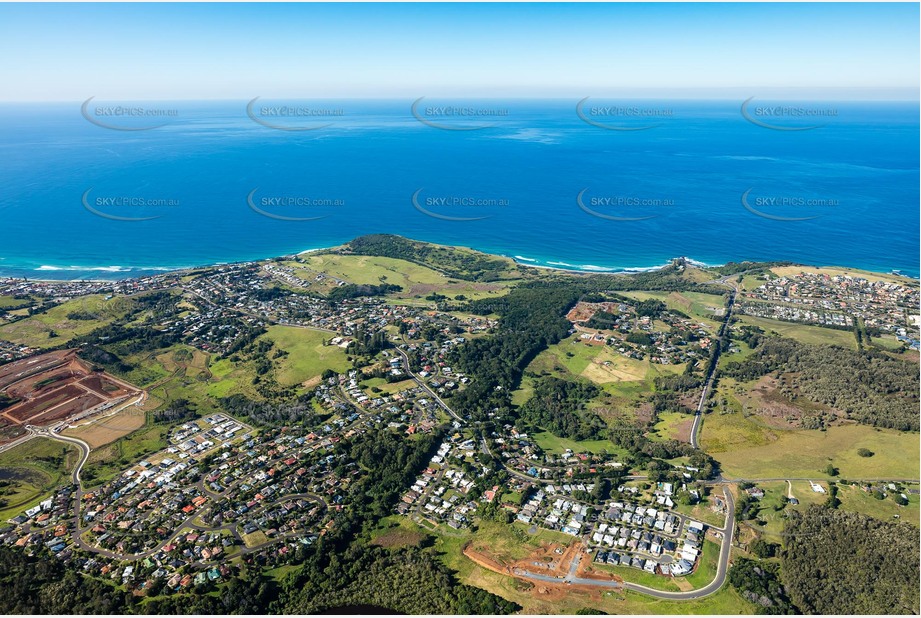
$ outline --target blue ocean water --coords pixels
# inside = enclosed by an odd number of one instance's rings
[[[577,114],[575,101],[476,101],[447,111],[426,100],[411,114],[411,101],[330,101],[322,104],[339,112],[321,117],[274,115],[269,103],[259,101],[248,116],[246,102],[146,103],[174,114],[163,118],[129,117],[105,112],[95,100],[83,115],[79,104],[8,104],[0,106],[0,275],[55,279],[128,277],[173,268],[262,258],[340,244],[362,234],[383,232],[515,257],[526,264],[605,271],[654,267],[681,255],[710,265],[743,260],[785,260],[919,275],[919,104],[826,102],[799,105],[835,111],[825,116],[771,115],[766,102],[749,107],[749,119],[739,112],[741,101],[633,101],[611,116],[601,103],[587,102]]]

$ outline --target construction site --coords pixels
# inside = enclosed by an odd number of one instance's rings
[[[95,415],[103,414],[121,404],[142,401],[143,391],[89,364],[78,357],[75,350],[59,350],[9,363],[0,367],[0,445],[15,440],[26,433],[30,426],[40,428],[61,427]]]

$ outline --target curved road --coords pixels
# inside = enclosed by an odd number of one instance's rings
[[[562,582],[573,584],[616,589],[625,589],[666,600],[692,600],[708,596],[719,590],[725,582],[728,571],[728,566],[735,526],[735,505],[731,492],[724,485],[724,495],[728,506],[726,524],[722,529],[713,526],[709,527],[722,531],[723,536],[716,574],[713,580],[704,587],[690,591],[676,592],[664,591],[629,582],[622,582],[576,577],[576,573],[582,554],[577,554],[573,559],[567,576],[562,579],[545,575],[531,573],[525,570],[516,570],[517,575],[531,579],[558,584]]]
[[[83,540],[82,535],[88,528],[80,529],[80,514],[83,490],[80,474],[90,454],[91,448],[89,444],[80,439],[59,435],[52,430],[27,426],[32,437],[43,437],[75,445],[81,451],[81,456],[71,475],[72,481],[76,488],[74,497],[75,503],[73,520],[75,528],[72,538],[75,544],[84,550],[100,554],[110,558],[125,560],[139,560],[154,554],[183,533],[187,529],[191,529],[210,532],[227,529],[241,543],[242,539],[234,523],[213,527],[204,526],[193,523],[200,513],[192,514],[181,523],[170,536],[155,547],[139,554],[121,554],[90,545]],[[281,496],[262,506],[268,509],[287,500],[303,498],[315,501],[324,508],[329,508],[323,498],[311,493],[298,493]],[[242,554],[254,552],[274,543],[303,534],[303,531],[293,531],[253,546],[240,548]]]

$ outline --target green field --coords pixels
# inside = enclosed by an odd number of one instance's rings
[[[144,353],[125,357],[125,361],[135,368],[120,377],[148,390],[151,396],[161,402],[170,402],[181,398],[190,400],[202,414],[219,409],[216,399],[237,393],[249,396],[253,394],[252,379],[255,374],[252,364],[244,361],[235,363],[228,359],[214,360],[209,354],[185,345],[177,345],[152,353]]]
[[[128,313],[133,305],[132,301],[123,297],[114,298],[107,301],[102,295],[91,295],[72,300],[51,308],[47,311],[0,327],[0,338],[34,347],[53,347],[65,344],[75,337],[87,334],[93,330],[109,324]],[[79,320],[69,319],[67,315],[74,312],[84,312],[96,315],[96,319]],[[49,337],[52,332],[56,333],[57,337]]]
[[[547,431],[537,432],[530,436],[541,449],[547,453],[557,455],[564,453],[566,449],[570,449],[575,453],[599,453],[606,451],[609,453],[621,453],[621,449],[608,440],[593,440],[577,441],[559,437]]]
[[[511,393],[512,403],[517,406],[523,405],[533,396],[534,390],[534,378],[527,376],[523,376],[519,388]]]
[[[349,369],[351,365],[343,348],[323,344],[324,340],[330,339],[333,335],[304,328],[276,325],[268,328],[268,332],[261,337],[272,341],[276,347],[288,352],[288,356],[275,360],[277,382],[283,386],[295,385],[320,376],[327,368],[340,373]]]
[[[43,500],[64,478],[76,464],[78,452],[74,446],[45,438],[34,438],[0,454],[0,479],[8,482],[7,486],[0,488],[0,522],[19,514]]]
[[[682,427],[693,421],[693,416],[678,412],[667,412],[658,414],[659,421],[653,426],[653,432],[650,437],[653,439],[664,440],[671,440],[678,439],[679,434]]]
[[[9,295],[0,295],[0,310],[8,311],[17,309],[22,307],[26,307],[30,305],[31,301],[27,299],[17,299]]]
[[[724,474],[730,478],[759,478],[810,477],[825,478],[824,470],[829,463],[840,469],[840,478],[918,478],[919,444],[918,435],[860,425],[846,425],[830,427],[826,431],[814,430],[781,430],[766,427],[756,420],[747,418],[737,411],[729,414],[710,413],[704,417],[700,435],[701,447],[720,462]],[[860,457],[857,453],[858,448],[866,448],[876,453],[871,458]]]
[[[767,332],[775,331],[779,335],[793,339],[806,344],[823,344],[836,345],[850,349],[856,349],[856,340],[854,332],[781,321],[745,315],[738,315],[739,321],[744,324],[756,326]]]
[[[370,396],[376,396],[379,394],[393,394],[416,386],[416,383],[411,379],[388,383],[386,379],[382,378],[372,378],[361,382],[361,385],[366,389]],[[372,389],[375,388],[379,389],[381,393],[375,393]]]
[[[902,507],[895,502],[891,494],[881,500],[876,499],[869,493],[864,491],[859,487],[848,485],[839,485],[838,497],[841,502],[839,509],[859,512],[869,516],[884,520],[891,521],[895,519],[910,523],[916,526],[921,526],[921,499],[918,494],[905,493],[909,501],[908,505]],[[911,485],[910,487],[917,490],[919,485]]]
[[[655,376],[680,373],[684,370],[685,365],[667,365],[653,364],[647,359],[639,360],[626,357],[606,346],[585,344],[579,337],[578,332],[555,344],[550,346],[536,357],[528,367],[528,371],[540,374],[545,372],[558,377],[580,376],[604,387],[611,387],[612,394],[616,394],[622,388],[629,390],[636,389],[647,390]]]
[[[691,505],[687,505],[677,502],[673,509],[677,512],[688,516],[698,521],[718,527],[723,527],[725,523],[725,515],[715,511],[711,507],[710,497],[704,497],[699,503]],[[713,488],[714,495],[723,496],[722,490]]]
[[[720,545],[707,539],[703,544],[697,568],[695,571],[684,578],[695,589],[701,588],[712,582],[716,574],[720,550]],[[680,581],[682,578],[675,578]]]
[[[324,273],[350,283],[376,285],[384,283],[400,286],[403,290],[392,295],[395,299],[420,300],[435,292],[453,298],[459,294],[471,299],[501,296],[508,288],[509,282],[480,283],[451,279],[433,269],[405,260],[384,257],[357,255],[308,254],[300,256],[300,262],[285,262],[285,265],[300,270],[299,276],[308,281],[313,281],[317,273]]]
[[[733,340],[731,345],[739,349],[739,351],[731,353],[727,351],[721,354],[718,362],[718,366],[720,369],[724,368],[727,363],[734,362],[740,362],[753,354],[754,350],[745,343],[737,340]]]

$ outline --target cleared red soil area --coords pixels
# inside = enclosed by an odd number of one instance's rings
[[[570,322],[583,322],[589,320],[597,311],[603,311],[616,314],[618,311],[618,303],[614,302],[602,302],[598,303],[578,302],[570,311],[566,317]]]
[[[0,366],[0,391],[4,391],[10,385],[24,378],[46,371],[55,366],[59,366],[68,361],[68,356],[75,357],[72,350],[61,350],[16,361]]]
[[[107,379],[102,374],[93,374],[80,381],[80,384],[106,398],[110,398],[119,397],[130,393],[125,389],[120,385],[112,381]]]
[[[70,417],[94,407],[104,402],[104,399],[94,394],[88,393],[84,393],[78,397],[67,401],[66,403],[48,411],[28,419],[31,424],[49,424]]]
[[[103,403],[135,394],[140,391],[102,372],[94,372],[90,366],[76,356],[75,350],[53,352],[15,362],[0,368],[0,392],[18,401],[0,412],[0,428],[29,424],[36,425],[48,425],[80,415]],[[0,433],[0,443],[4,439]]]
[[[60,405],[70,399],[75,399],[86,392],[72,384],[68,384],[51,392],[12,407],[6,411],[6,415],[16,421],[24,421],[45,411],[52,407]]]

